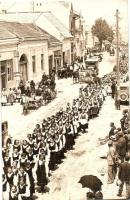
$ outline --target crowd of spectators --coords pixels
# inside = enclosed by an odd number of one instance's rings
[[[41,81],[37,84],[32,80],[25,83],[23,82],[25,81],[21,80],[18,87],[11,88],[8,90],[7,90],[4,88],[1,93],[1,105],[12,105],[16,102],[18,102],[22,104],[27,103],[28,103],[29,99],[31,101],[36,101],[34,100],[38,99],[38,95],[45,103],[45,104],[52,100],[56,95],[55,86],[56,86],[55,79],[55,75],[53,74],[50,76],[49,76],[44,73],[42,76],[42,77]]]
[[[117,186],[119,186],[119,188],[117,196],[122,196],[123,188],[124,184],[126,188],[126,199],[130,199],[130,155],[130,130],[129,126],[130,122],[129,116],[129,112],[128,110],[124,110],[123,112],[123,116],[120,121],[120,127],[116,127],[113,121],[110,125],[109,139],[108,143],[109,149],[107,156],[108,172],[108,184],[113,184],[114,182],[115,179],[117,183]]]

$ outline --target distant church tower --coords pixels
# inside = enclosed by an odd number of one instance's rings
[[[44,6],[47,2],[47,0],[34,0],[33,3],[33,12],[42,12],[44,10]]]

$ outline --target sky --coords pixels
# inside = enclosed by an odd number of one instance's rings
[[[128,37],[128,7],[127,0],[73,0],[73,1],[78,8],[80,7],[82,13],[86,21],[86,24],[90,26],[92,26],[97,18],[102,17],[102,18],[107,20],[108,23],[112,26],[116,27],[116,19],[115,15],[116,13],[116,9],[120,10],[119,11],[119,19],[120,17],[119,23],[120,31],[122,34],[122,36],[124,39]]]
[[[109,24],[114,27],[116,23],[116,19],[115,15],[116,13],[116,9],[120,10],[119,11],[119,17],[121,18],[119,22],[120,31],[124,40],[126,39],[127,41],[128,37],[128,6],[127,1],[129,0],[71,0],[73,3],[76,10],[81,12],[85,19],[87,25],[90,27],[93,25],[96,19],[101,17],[104,19],[106,19]],[[20,3],[24,1],[25,2],[30,1],[32,0],[0,0],[0,2],[5,1],[7,2],[16,1]],[[43,1],[57,1],[55,0],[40,0]],[[69,0],[65,0],[63,1],[67,1]]]

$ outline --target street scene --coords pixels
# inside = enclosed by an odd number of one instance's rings
[[[0,57],[1,91],[1,110],[2,150],[1,148],[2,160],[1,168],[2,174],[2,200],[99,200],[130,199],[130,156],[129,101],[128,45],[128,24],[127,1],[117,0],[111,1],[106,4],[101,0],[93,0],[69,1],[55,0],[9,1],[0,1]]]

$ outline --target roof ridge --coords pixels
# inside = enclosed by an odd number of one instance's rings
[[[12,34],[10,35],[16,38],[17,38],[17,36],[5,27],[3,26],[2,26],[0,30],[0,31],[0,32],[4,32],[3,31],[4,30],[5,32],[6,30],[6,33]],[[1,31],[2,28],[3,30]],[[1,24],[0,23],[0,25],[1,25]]]

